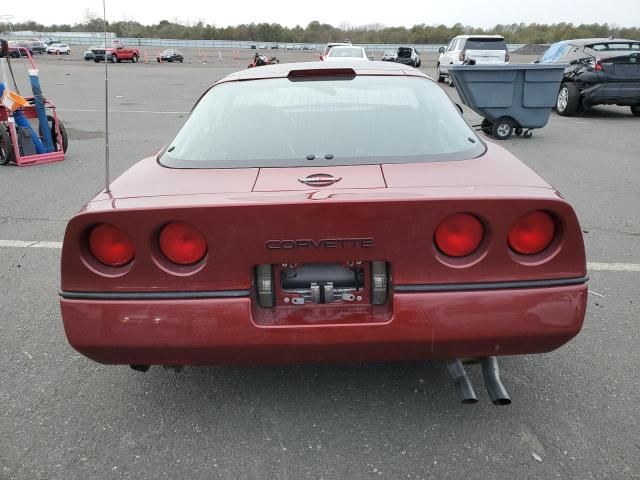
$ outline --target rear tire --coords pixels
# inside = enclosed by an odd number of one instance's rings
[[[119,62],[119,60],[116,55],[112,55],[110,62],[113,63]]]
[[[437,79],[438,83],[444,83],[445,79],[445,78],[441,73],[439,63],[437,66]]]
[[[60,132],[61,138],[62,139],[58,139],[57,131],[56,130],[53,116],[47,114],[47,119],[48,123],[51,133],[52,140],[54,144],[57,152],[61,145],[64,153],[66,153],[68,148],[68,138],[66,130],[62,122],[58,117],[58,124]],[[39,130],[42,137],[42,132],[40,128]]]
[[[511,137],[513,132],[513,128],[511,120],[507,117],[499,117],[495,122],[492,127],[492,134],[496,139],[501,140],[505,140]]]
[[[138,61],[138,57],[135,53],[132,57],[132,61],[133,63],[137,63]]]
[[[632,105],[634,106],[630,106],[631,111],[634,116],[640,116],[640,105]]]
[[[0,165],[5,165],[14,160],[13,147],[7,125],[0,124]]]
[[[570,116],[578,113],[580,105],[580,93],[578,88],[573,82],[566,82],[562,84],[558,93],[556,104],[556,110],[559,115],[564,116]]]

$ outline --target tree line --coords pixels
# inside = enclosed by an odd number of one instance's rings
[[[459,34],[499,34],[504,36],[509,43],[525,43],[546,44],[565,39],[615,36],[623,38],[640,39],[640,27],[619,27],[605,23],[583,24],[577,25],[570,23],[540,24],[536,23],[500,24],[488,29],[466,26],[459,23],[452,26],[419,24],[411,27],[392,27],[381,24],[373,24],[358,26],[342,24],[337,27],[316,21],[312,21],[305,27],[300,26],[288,27],[275,23],[254,23],[223,27],[198,22],[186,24],[175,21],[164,20],[152,25],[144,25],[138,22],[127,20],[107,23],[107,30],[114,33],[119,37],[150,38],[237,40],[247,41],[297,43],[324,43],[330,41],[341,41],[348,39],[354,43],[411,44],[443,44]],[[73,32],[98,32],[103,30],[103,21],[95,17],[88,17],[85,21],[75,24],[44,25],[31,21],[9,24],[0,22],[0,31],[25,31],[52,32],[56,31]]]

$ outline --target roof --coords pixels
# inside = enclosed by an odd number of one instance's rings
[[[291,71],[302,70],[315,70],[332,69],[336,68],[335,62],[331,64],[321,61],[316,61],[312,62],[287,63],[263,66],[242,70],[231,74],[221,79],[216,83],[272,78],[284,78],[288,76]],[[357,75],[372,75],[376,74],[381,75],[401,75],[416,76],[430,78],[429,76],[418,70],[406,66],[402,64],[392,62],[372,61],[365,59],[360,59],[350,58],[340,62],[340,68],[353,68]]]
[[[477,35],[459,35],[454,38],[458,38],[464,39],[473,38],[488,38],[495,39],[495,38],[499,39],[503,39],[505,38],[501,35],[488,35],[481,34]]]
[[[634,40],[619,38],[584,38],[582,39],[571,39],[562,41],[557,43],[570,43],[574,45],[584,45],[594,43],[631,42],[638,42],[638,40]]]

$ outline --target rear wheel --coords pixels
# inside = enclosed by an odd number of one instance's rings
[[[0,165],[5,165],[14,160],[13,151],[13,147],[7,126],[3,124],[0,124]]]
[[[132,57],[132,61],[133,63],[137,63],[138,61],[138,57],[135,53]]]
[[[500,140],[504,140],[509,139],[513,132],[513,127],[511,121],[508,117],[501,117],[496,120],[492,127],[492,134],[496,139]]]
[[[634,105],[630,107],[631,111],[634,116],[640,116],[640,105]]]
[[[569,82],[567,82],[562,84],[558,93],[556,104],[556,110],[559,115],[564,116],[570,116],[578,113],[580,105],[580,94],[576,84]]]
[[[115,63],[119,61],[119,60],[115,54],[113,56],[112,54],[110,61],[112,62],[110,63]]]
[[[445,78],[441,73],[440,69],[440,65],[438,63],[437,68],[437,79],[438,83],[443,83],[445,79]]]
[[[59,138],[56,130],[53,116],[47,114],[47,119],[50,130],[53,143],[56,147],[56,151],[59,151],[59,148],[62,147],[62,151],[66,154],[68,147],[68,138],[66,130],[62,121],[58,118],[58,125],[60,132],[60,138]],[[41,137],[42,135],[42,130],[39,129]]]

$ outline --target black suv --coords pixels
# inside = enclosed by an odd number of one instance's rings
[[[551,45],[545,53],[537,59],[535,63],[568,63],[557,98],[556,109],[559,115],[568,116],[582,112],[598,104],[630,106],[633,115],[640,116],[640,41],[610,38],[594,38],[562,41]]]

